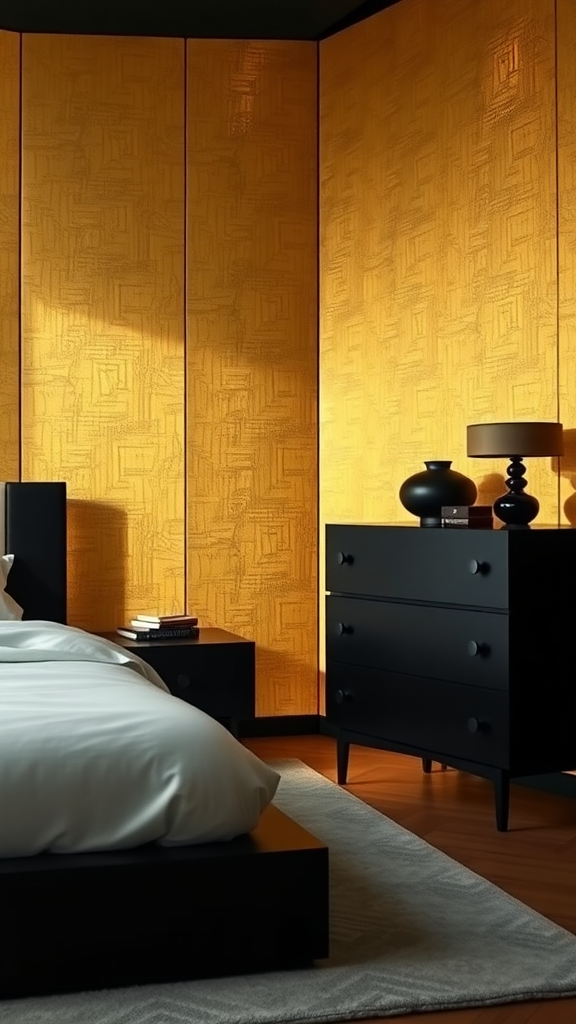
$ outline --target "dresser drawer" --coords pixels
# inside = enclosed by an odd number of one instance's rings
[[[503,613],[405,604],[331,595],[326,598],[326,640],[328,661],[342,662],[394,672],[435,678],[506,691],[509,680],[509,614]]]
[[[329,722],[348,730],[364,734],[368,744],[371,737],[414,748],[415,752],[425,751],[504,768],[509,766],[509,714],[507,694],[479,687],[460,686],[456,684],[337,664],[327,663],[326,709]]]
[[[357,594],[402,600],[423,601],[505,609],[509,607],[508,532],[498,530],[438,530],[406,526],[330,525],[326,526],[326,590],[333,593]]]

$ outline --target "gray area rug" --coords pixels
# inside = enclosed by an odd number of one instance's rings
[[[358,1019],[576,995],[576,938],[459,864],[297,761],[275,761],[282,777],[275,803],[329,846],[331,874],[331,958],[305,970],[0,1002],[1,1024],[288,1024]]]

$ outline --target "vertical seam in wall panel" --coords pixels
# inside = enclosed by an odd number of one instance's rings
[[[561,414],[560,391],[560,294],[560,215],[559,132],[558,124],[559,110],[558,51],[558,0],[554,0],[554,125],[555,143],[554,147],[555,157],[555,231],[556,285],[556,418],[559,423]],[[557,458],[557,520],[559,525],[561,521],[561,487],[560,464]]]
[[[183,337],[184,391],[184,611],[192,611],[188,606],[188,559],[189,537],[189,516],[188,501],[189,491],[188,478],[189,474],[188,391],[188,261],[188,164],[187,160],[188,154],[188,42],[184,36],[183,40],[184,52],[184,121],[183,144],[184,151],[183,158],[184,191],[183,268],[184,281],[183,294],[184,316]]]
[[[19,148],[18,187],[19,191],[18,202],[18,255],[17,259],[18,269],[17,299],[18,305],[18,414],[17,418],[18,426],[18,464],[17,477],[20,482],[22,478],[22,467],[23,429],[22,406],[23,402],[22,387],[22,296],[23,292],[22,283],[23,270],[22,257],[23,192],[23,34],[19,32],[19,67],[18,71],[19,89],[18,103],[19,107],[19,122],[18,126]]]
[[[316,647],[317,651],[316,670],[317,680],[316,713],[320,714],[321,700],[321,659],[320,642],[321,638],[320,625],[320,588],[321,570],[320,559],[321,545],[320,490],[321,486],[320,471],[320,378],[321,374],[320,317],[320,42],[316,42],[316,466],[317,484],[316,507],[317,562],[316,591]]]

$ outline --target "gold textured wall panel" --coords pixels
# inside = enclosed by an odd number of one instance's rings
[[[398,502],[399,485],[429,458],[444,458],[481,484],[479,501],[492,501],[503,488],[504,463],[466,459],[466,423],[495,420],[557,418],[557,368],[554,0],[450,0],[405,0],[320,44],[321,441],[321,521],[400,522],[411,519]],[[533,460],[528,467],[529,489],[541,499],[540,521],[558,520],[557,474],[548,460]]]
[[[303,42],[196,40],[188,42],[188,603],[205,624],[216,624],[257,640],[257,714],[262,715],[317,713],[317,274],[316,45]]]
[[[0,30],[0,439],[0,480],[19,480],[20,460],[19,342],[20,202],[20,34]]]
[[[557,0],[557,14],[558,132],[558,215],[559,291],[559,321],[560,417],[565,429],[565,455],[561,462],[561,508],[563,521],[576,525],[576,6],[572,0]]]
[[[69,497],[69,622],[88,628],[112,628],[139,610],[180,610],[184,601],[184,405],[184,44],[182,40],[84,36],[25,35],[23,39],[22,434],[24,479],[66,479]]]

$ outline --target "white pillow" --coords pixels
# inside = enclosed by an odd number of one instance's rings
[[[14,554],[6,554],[0,557],[0,620],[22,620],[23,610],[12,597],[5,592],[5,588],[10,570],[14,561]]]

